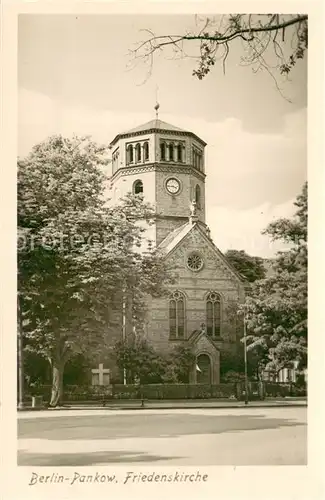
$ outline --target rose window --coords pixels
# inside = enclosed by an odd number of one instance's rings
[[[173,294],[173,299],[176,300],[181,300],[183,299],[183,295],[180,292],[176,291]]]
[[[199,271],[202,269],[203,265],[203,260],[200,254],[196,252],[194,252],[190,254],[187,259],[187,264],[190,270],[191,269],[193,271]]]

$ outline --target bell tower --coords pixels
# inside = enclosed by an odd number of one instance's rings
[[[186,131],[158,119],[159,103],[155,105],[156,115],[155,119],[116,136],[110,145],[112,152],[111,198],[115,202],[129,192],[143,195],[144,199],[155,207],[157,219],[154,227],[150,229],[150,238],[157,245],[175,229],[189,221],[191,203],[195,201],[198,222],[205,225],[205,172],[204,151],[206,143],[192,132]]]

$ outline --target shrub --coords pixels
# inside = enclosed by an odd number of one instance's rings
[[[267,397],[286,397],[290,396],[295,397],[303,397],[307,395],[307,389],[306,385],[302,385],[293,383],[279,383],[265,382],[265,392]]]
[[[140,386],[136,385],[129,385],[117,384],[112,386],[112,395],[114,399],[137,399],[141,397],[140,388]]]

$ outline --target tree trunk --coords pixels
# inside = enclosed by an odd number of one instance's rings
[[[63,394],[63,379],[64,367],[64,363],[60,362],[57,360],[52,360],[52,385],[51,398],[49,406],[51,407],[55,407],[61,403]]]

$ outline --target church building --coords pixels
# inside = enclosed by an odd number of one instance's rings
[[[148,231],[148,236],[160,251],[177,276],[176,283],[170,286],[170,297],[149,300],[145,334],[148,342],[161,353],[180,343],[190,346],[197,359],[190,374],[190,383],[205,383],[218,384],[220,380],[220,359],[226,350],[236,350],[240,335],[234,311],[235,305],[244,300],[245,283],[241,277],[231,266],[212,240],[206,222],[205,175],[205,142],[193,132],[183,130],[161,120],[157,118],[126,132],[118,134],[111,143],[112,159],[111,194],[113,202],[131,192],[143,195],[145,201],[153,205],[156,211],[156,222]]]

